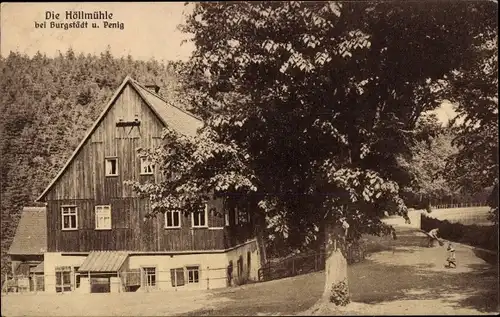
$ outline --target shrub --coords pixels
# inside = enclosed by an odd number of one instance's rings
[[[350,301],[348,288],[347,281],[343,281],[336,283],[332,284],[330,296],[330,302],[334,303],[337,306],[346,306]]]
[[[498,250],[498,227],[494,225],[489,226],[465,225],[458,223],[452,223],[447,220],[440,220],[422,215],[421,216],[421,229],[427,231],[435,228],[439,228],[439,235],[443,238],[448,240],[466,244],[491,250]]]

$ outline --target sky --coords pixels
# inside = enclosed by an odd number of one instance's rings
[[[181,32],[176,27],[184,22],[184,13],[192,11],[193,4],[185,6],[183,2],[147,2],[97,3],[93,2],[79,3],[73,2],[53,3],[2,3],[0,13],[1,20],[0,27],[0,55],[6,57],[12,50],[32,56],[38,51],[49,56],[54,56],[59,52],[64,52],[71,48],[77,53],[99,54],[109,47],[112,55],[119,57],[130,55],[135,59],[148,60],[153,58],[160,61],[175,60],[187,60],[194,48],[193,44],[188,42],[181,45],[183,40],[189,39],[189,35]],[[103,11],[114,14],[111,20],[97,20],[99,28],[92,28],[89,22],[88,28],[77,28],[65,30],[50,27],[50,22],[65,23],[74,21],[66,19],[66,11],[82,11],[86,12]],[[434,111],[441,122],[445,123],[455,115],[452,104],[444,102],[440,108]],[[113,22],[124,28],[104,28],[104,21]],[[35,23],[41,24],[46,21],[46,28],[36,28]],[[60,14],[59,19],[52,19],[56,14]]]
[[[70,46],[75,52],[94,53],[99,54],[109,45],[113,56],[125,56],[129,54],[136,59],[147,60],[153,58],[160,60],[186,60],[190,55],[194,47],[190,42],[181,46],[181,41],[190,37],[176,29],[184,20],[183,11],[191,9],[192,5],[185,7],[183,2],[171,2],[155,3],[151,2],[137,3],[75,3],[67,2],[65,3],[1,3],[1,55],[5,57],[12,51],[17,51],[32,56],[38,51],[53,57],[59,51],[65,52]],[[123,30],[118,28],[105,28],[101,20],[99,29],[92,29],[90,23],[86,29],[62,29],[50,28],[50,22],[72,22],[65,19],[65,12],[70,10],[87,12],[106,11],[113,14],[112,20],[105,21],[123,23]],[[46,11],[60,13],[60,20],[46,19]],[[35,22],[40,23],[46,21],[47,28],[35,28]]]

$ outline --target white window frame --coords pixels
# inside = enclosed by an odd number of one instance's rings
[[[164,215],[165,219],[165,224],[164,228],[168,229],[177,228],[181,228],[181,212],[177,210],[175,211],[166,211]],[[178,223],[177,227],[176,225],[169,226],[167,220],[169,216],[170,215],[172,222],[172,224],[174,224],[175,214],[177,214],[178,219]]]
[[[158,286],[158,270],[156,266],[142,266],[141,268],[142,272],[141,277],[141,285],[142,287],[151,288],[157,288]],[[150,270],[153,269],[154,269],[154,285],[150,285],[147,278],[149,274],[146,273]]]
[[[225,224],[226,227],[229,227],[230,225],[230,221],[229,212],[227,209],[224,214]]]
[[[95,213],[95,230],[111,230],[112,228],[112,218],[111,205],[96,205],[94,209]],[[105,225],[104,218],[109,218],[109,224],[106,226],[100,226],[101,222],[100,220],[101,218]]]
[[[171,279],[172,279],[171,282],[172,287],[181,287],[186,285],[186,275],[185,268],[181,267],[177,267],[179,268],[174,268],[170,269]],[[177,277],[178,273],[179,272],[183,273],[178,275],[183,275],[182,276],[182,284],[179,284],[178,276]],[[172,272],[173,274],[173,280],[172,277]]]
[[[195,215],[199,216],[198,217],[198,221],[199,220],[203,219],[200,216],[201,212],[193,212],[191,213],[191,217],[192,227],[195,228],[208,228],[208,204],[205,204],[203,209],[204,215],[204,225],[195,225]]]
[[[201,279],[201,273],[200,266],[198,265],[191,265],[185,267],[186,276],[185,280],[185,284],[199,284]],[[190,278],[190,273],[193,272],[198,272],[198,280],[196,281],[195,282],[194,275],[193,276],[192,282]]]
[[[153,162],[148,161],[146,157],[142,156],[141,158],[140,156],[140,175],[154,175],[155,165]],[[146,172],[145,169],[148,168],[148,169]]]
[[[62,219],[61,227],[63,231],[79,230],[78,229],[78,209],[76,206],[72,205],[64,205],[66,206],[61,206],[61,221]],[[70,217],[70,220],[73,215],[75,218],[75,227],[65,227],[64,224],[64,218],[66,217]],[[71,221],[69,221],[70,226],[71,225]]]
[[[105,158],[105,175],[106,177],[110,177],[119,176],[119,167],[118,169],[119,164],[118,157],[109,157]],[[115,161],[115,172],[114,174],[110,172],[111,167],[108,168],[108,162],[112,162],[110,161]]]

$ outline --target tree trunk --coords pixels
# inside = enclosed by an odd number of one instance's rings
[[[260,226],[257,226],[256,234],[257,242],[258,247],[260,256],[260,262],[262,268],[267,262],[266,245],[264,237],[263,231]]]
[[[262,268],[266,265],[267,261],[266,242],[264,232],[266,223],[265,222],[265,218],[263,214],[258,210],[257,205],[254,198],[250,197],[250,205],[257,212],[251,213],[251,220],[254,225],[254,232],[256,237],[258,249],[260,257],[260,262]]]
[[[323,223],[322,229],[323,229],[325,260],[325,280],[323,296],[315,304],[303,314],[306,315],[331,315],[334,308],[338,306],[344,306],[348,304],[350,300],[348,287],[347,272],[347,261],[344,254],[345,247],[344,238],[344,230],[339,226],[335,226],[328,223]]]
[[[347,269],[347,261],[345,257],[346,248],[345,247],[344,231],[342,227],[329,224],[325,225],[325,253],[325,285],[322,300],[334,303],[336,305],[345,306],[349,301]]]

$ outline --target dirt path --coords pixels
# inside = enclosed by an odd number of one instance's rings
[[[444,315],[498,314],[499,306],[499,287],[497,255],[482,251],[463,245],[454,243],[458,265],[456,269],[445,268],[446,250],[447,245],[430,248],[422,247],[426,240],[417,229],[407,225],[399,225],[398,220],[392,220],[393,224],[398,232],[398,240],[389,243],[388,250],[375,253],[357,268],[353,267],[353,271],[363,272],[366,267],[366,274],[351,278],[352,303],[345,307],[334,310],[326,309],[313,313],[315,314],[384,315],[400,314],[427,315],[437,314]]]
[[[320,272],[251,285],[247,285],[229,290],[213,293],[214,298],[226,299],[219,307],[189,312],[188,316],[213,315],[247,316],[252,315],[268,316],[287,315],[464,315],[495,314],[498,310],[498,276],[497,265],[486,262],[492,259],[492,254],[484,254],[466,246],[455,244],[458,267],[454,269],[445,269],[444,264],[446,257],[446,247],[426,248],[425,236],[416,229],[414,224],[410,225],[402,223],[399,219],[388,219],[396,228],[398,235],[397,241],[387,237],[370,237],[367,242],[372,253],[364,262],[349,266],[348,271],[352,303],[345,307],[338,309],[325,308],[313,313],[306,307],[311,307],[322,294],[324,282],[324,273]]]

